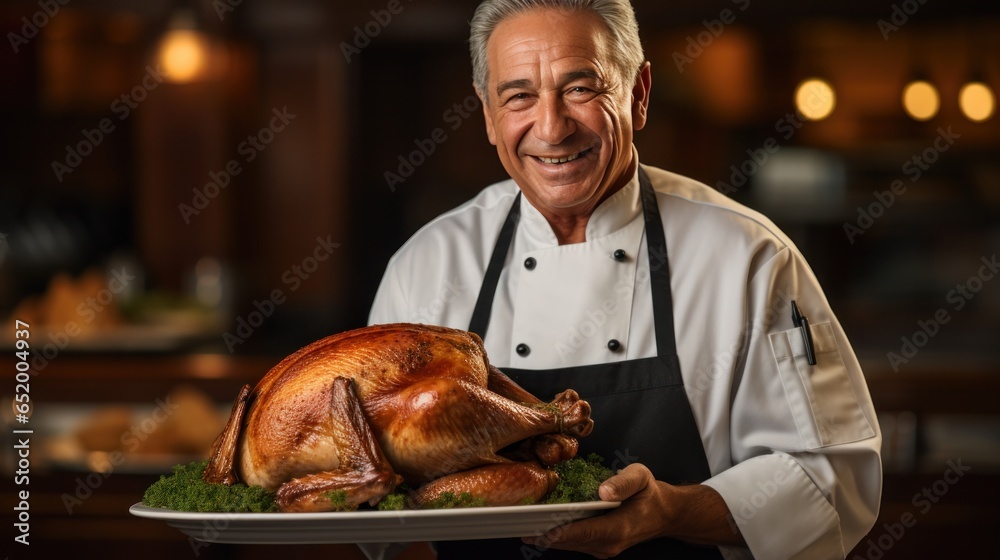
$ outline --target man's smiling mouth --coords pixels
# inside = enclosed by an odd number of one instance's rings
[[[588,154],[593,148],[568,156],[559,158],[548,158],[539,156],[537,159],[544,163],[549,164],[561,164],[571,162],[576,160]]]

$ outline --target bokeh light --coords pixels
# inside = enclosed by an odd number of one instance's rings
[[[975,122],[983,122],[990,119],[995,112],[996,104],[994,93],[986,84],[979,82],[969,82],[961,90],[959,96],[959,105],[964,115],[969,119]]]
[[[179,29],[168,31],[164,36],[160,46],[159,55],[159,60],[167,79],[173,82],[189,82],[198,78],[202,73],[206,65],[207,55],[207,42],[202,34],[192,30]]]
[[[910,83],[904,88],[903,97],[903,105],[905,110],[910,117],[919,121],[926,121],[931,119],[936,116],[940,108],[940,97],[938,91],[933,85],[926,81],[918,80]]]
[[[807,119],[817,121],[827,118],[836,107],[836,97],[833,87],[827,82],[818,78],[809,78],[800,83],[795,92],[795,102],[800,113]]]

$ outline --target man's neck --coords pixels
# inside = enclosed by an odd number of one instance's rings
[[[577,243],[581,243],[586,241],[586,232],[590,214],[565,217],[558,216],[552,217],[546,217],[557,239],[559,245],[565,245]]]
[[[632,180],[638,167],[638,160],[634,158],[626,173],[619,178],[618,182],[606,191],[594,206],[584,213],[572,215],[556,215],[542,211],[543,216],[545,217],[557,239],[559,245],[564,245],[585,242],[588,223],[596,208],[627,185]]]

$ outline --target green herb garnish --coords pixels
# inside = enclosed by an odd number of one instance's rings
[[[142,501],[144,505],[151,507],[165,508],[178,511],[205,512],[274,512],[278,510],[272,493],[262,487],[236,483],[231,486],[223,484],[210,484],[201,479],[208,460],[182,465],[173,466],[173,475],[163,475],[145,491]]]
[[[456,497],[453,492],[444,492],[437,498],[426,503],[423,507],[426,509],[466,508],[467,507],[482,507],[487,505],[486,499],[472,496],[469,492],[463,492]]]
[[[325,493],[326,497],[330,500],[332,507],[331,511],[340,512],[353,511],[357,510],[357,505],[348,503],[347,492],[344,490],[336,490]]]
[[[261,487],[237,483],[231,485],[206,483],[202,478],[208,460],[174,466],[172,475],[163,475],[146,490],[142,499],[143,505],[177,511],[251,513],[278,511],[274,494]],[[603,460],[598,454],[590,454],[586,459],[578,457],[553,466],[559,477],[558,487],[542,502],[552,504],[600,500],[597,488],[614,473],[603,465]],[[447,492],[423,505],[425,509],[465,508],[487,506],[486,500],[464,492],[456,496],[453,492]],[[401,510],[410,508],[408,497],[410,489],[402,485],[384,498],[377,505],[378,510]],[[346,491],[338,490],[327,493],[334,511],[355,511],[357,506],[348,504]],[[530,506],[536,502],[527,497],[521,504]]]
[[[594,501],[599,500],[598,489],[601,483],[613,474],[611,470],[603,465],[603,458],[592,452],[586,459],[577,457],[553,466],[559,476],[559,484],[547,498],[545,502],[551,504]]]
[[[407,505],[407,495],[398,490],[385,496],[377,505],[377,509],[381,511],[393,511],[406,509]]]

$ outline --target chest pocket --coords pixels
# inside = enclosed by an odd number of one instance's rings
[[[816,365],[808,365],[801,331],[797,328],[768,335],[772,350],[791,412],[796,424],[804,450],[857,441],[873,437],[875,433],[863,412],[838,347],[831,324],[827,322],[811,325],[816,359]]]

